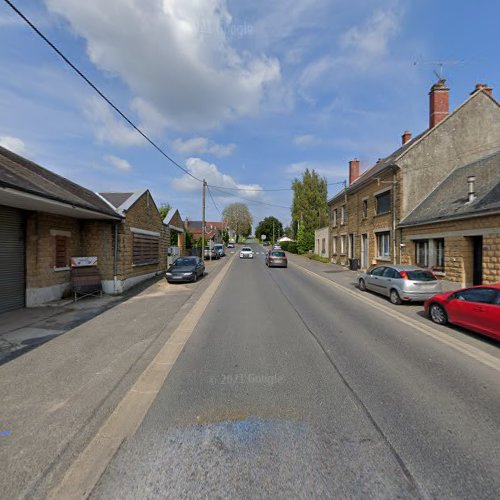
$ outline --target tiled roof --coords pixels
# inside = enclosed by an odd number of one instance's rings
[[[472,163],[455,169],[429,194],[429,196],[419,205],[401,222],[399,226],[410,226],[419,224],[432,223],[455,218],[464,218],[476,215],[486,214],[490,212],[500,212],[500,151]],[[475,176],[475,190],[476,198],[468,204],[468,176]]]
[[[112,205],[116,208],[120,207],[127,199],[131,197],[134,193],[109,192],[107,193],[98,193],[103,197]]]
[[[93,192],[26,159],[0,146],[0,186],[7,187],[64,203],[117,217],[117,213],[103,200]]]

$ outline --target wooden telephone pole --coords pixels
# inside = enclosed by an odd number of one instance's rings
[[[202,198],[202,242],[201,255],[201,259],[204,260],[205,237],[205,220],[206,198],[206,181],[207,180],[203,179]]]

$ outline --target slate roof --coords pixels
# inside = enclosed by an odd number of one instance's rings
[[[399,225],[400,227],[439,222],[445,220],[463,218],[484,214],[500,212],[500,150],[475,162],[455,169],[429,194],[427,198],[410,213]],[[467,178],[472,175],[476,176],[475,187],[476,199],[468,204],[468,185]]]
[[[109,192],[107,193],[98,193],[103,197],[112,205],[116,208],[120,207],[127,199],[131,197],[134,193]]]
[[[0,146],[0,186],[36,195],[78,207],[117,217],[119,216],[108,204],[93,192],[26,159]]]

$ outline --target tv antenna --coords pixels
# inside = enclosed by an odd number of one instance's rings
[[[425,65],[430,66],[428,65],[434,66],[434,73],[439,80],[444,80],[444,72],[443,70],[444,66],[451,66],[463,64],[466,62],[462,60],[445,60],[443,61],[415,61],[413,64],[414,66],[419,65]]]

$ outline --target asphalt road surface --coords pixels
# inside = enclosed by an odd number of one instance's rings
[[[500,498],[500,389],[499,372],[351,297],[292,266],[287,269],[267,269],[262,252],[255,259],[235,261],[136,434],[121,447],[92,493],[92,499],[202,498]]]

